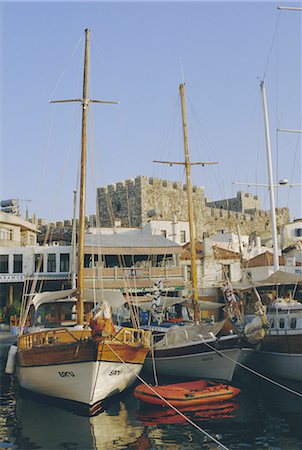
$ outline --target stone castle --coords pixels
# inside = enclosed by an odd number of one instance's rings
[[[143,176],[139,176],[134,179],[130,179],[97,189],[97,215],[99,216],[100,226],[111,227],[118,221],[124,227],[140,227],[150,220],[149,211],[153,210],[157,212],[156,219],[168,221],[176,220],[187,221],[187,198],[186,185],[176,182]],[[228,199],[212,202],[208,202],[204,194],[204,188],[200,186],[193,186],[193,194],[194,210],[197,239],[202,239],[204,234],[211,235],[221,231],[236,232],[238,223],[242,234],[250,235],[271,232],[271,216],[269,211],[261,210],[261,203],[259,197],[248,193],[238,192],[235,198]],[[281,226],[289,222],[289,208],[276,208],[277,226]]]

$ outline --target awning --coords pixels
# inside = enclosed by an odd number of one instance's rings
[[[70,289],[68,290],[52,291],[48,291],[40,293],[35,294],[32,299],[32,304],[34,305],[35,309],[36,311],[40,305],[47,303],[52,303],[62,301],[71,301],[75,302],[76,301],[75,294],[77,293],[77,289]]]
[[[71,302],[76,303],[77,299],[76,295],[77,293],[77,289],[68,289],[70,290],[50,291],[39,293],[34,295],[32,302],[36,311],[40,305],[48,303]],[[84,289],[84,302],[94,302],[98,303],[105,300],[109,303],[111,307],[118,307],[125,303],[126,301],[121,291],[115,291],[96,289],[97,290],[89,289]]]
[[[264,280],[257,281],[257,285],[259,286],[264,285],[278,285],[291,284],[295,284],[302,283],[302,277],[300,274],[296,274],[285,272],[279,270],[274,273]]]
[[[122,292],[118,290],[114,291],[113,290],[93,289],[84,289],[84,297],[86,301],[92,301],[90,302],[96,301],[96,303],[100,303],[104,300],[108,302],[109,303],[111,307],[115,307],[116,308],[121,306],[125,303],[127,302],[127,301]]]
[[[129,246],[120,248],[116,247],[103,247],[99,249],[95,247],[89,246],[85,246],[84,250],[86,254],[91,254],[98,255],[98,254],[106,256],[107,255],[128,255],[132,256],[137,255],[164,255],[181,254],[183,251],[182,247],[179,246],[177,247],[168,246],[164,247],[132,247],[129,243]]]
[[[233,288],[239,290],[246,290],[254,288],[258,288],[271,286],[284,285],[289,285],[302,284],[302,277],[300,274],[296,274],[285,272],[279,270],[274,273],[267,278],[262,280],[254,281],[253,282],[249,281],[238,283],[231,283]]]

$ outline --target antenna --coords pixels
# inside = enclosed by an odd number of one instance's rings
[[[180,56],[179,61],[181,74],[182,84],[185,84],[184,74],[183,67],[182,59]]]

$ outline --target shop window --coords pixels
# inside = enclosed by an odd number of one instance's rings
[[[8,273],[8,267],[9,255],[0,255],[0,273]]]
[[[48,254],[47,263],[47,272],[56,272],[56,254]]]
[[[60,254],[60,272],[69,272],[69,255],[68,253],[66,254]]]
[[[41,254],[36,254],[34,255],[35,261],[35,272],[43,272],[43,255]],[[41,262],[39,262],[40,260],[40,256],[41,258]]]
[[[17,254],[13,255],[13,272],[16,273],[22,273],[23,271],[23,255],[21,254]]]

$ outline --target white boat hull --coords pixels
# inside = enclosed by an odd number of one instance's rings
[[[101,361],[91,361],[72,364],[60,364],[44,366],[26,367],[17,366],[17,374],[21,388],[40,394],[77,402],[90,406],[100,402],[106,398],[123,391],[135,381],[142,368],[142,364],[124,363],[116,363]]]
[[[258,371],[262,374],[275,378],[282,378],[294,381],[302,382],[302,354],[295,354],[272,352],[260,351],[256,351],[253,360],[253,368]]]
[[[183,355],[179,356],[163,357],[154,360],[156,372],[160,375],[171,376],[181,378],[204,378],[231,381],[232,379],[238,362],[244,363],[246,354],[244,348],[243,350],[235,348],[236,349],[228,349],[218,353],[214,351],[205,353]],[[153,362],[151,357],[148,357],[144,366],[148,372],[153,373]]]

